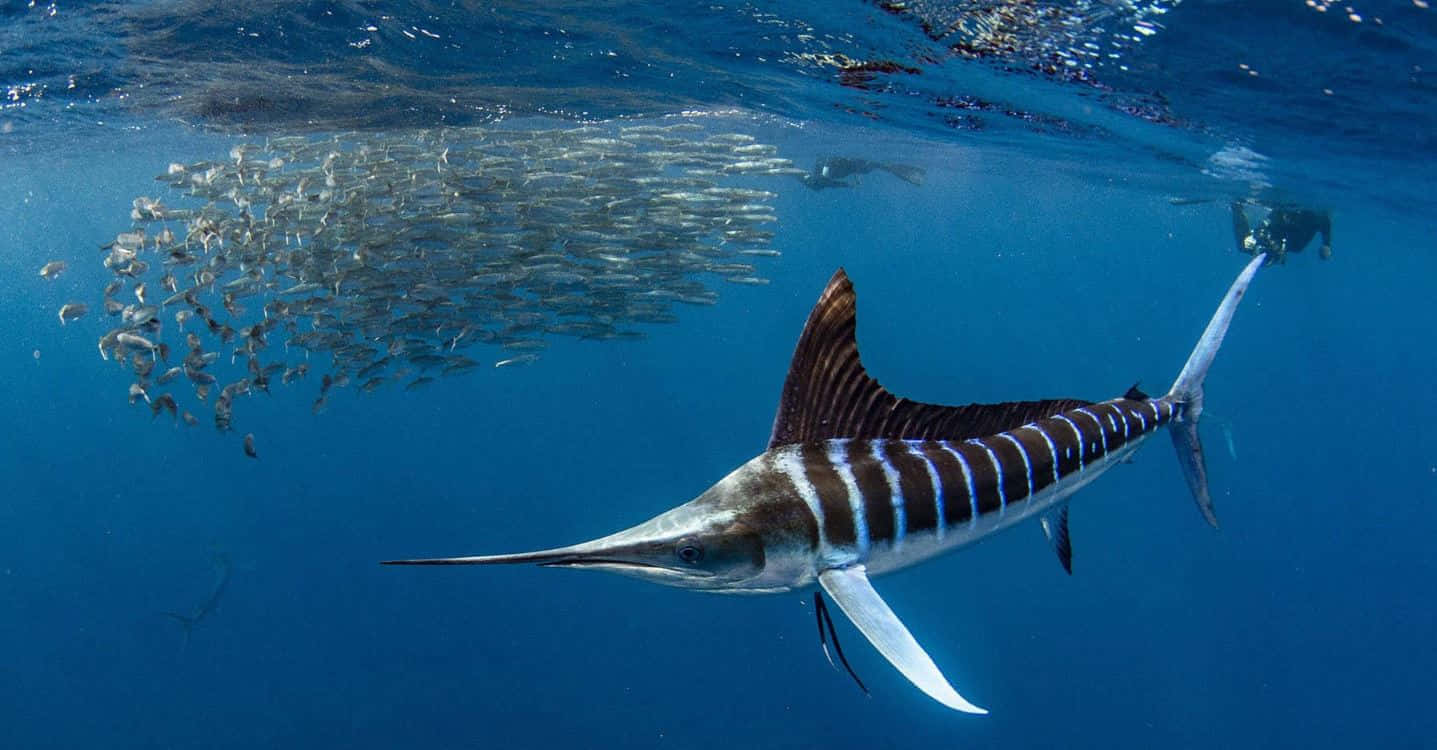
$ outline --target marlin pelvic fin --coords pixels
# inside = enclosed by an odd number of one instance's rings
[[[1064,503],[1058,507],[1045,512],[1040,519],[1040,524],[1045,535],[1056,554],[1060,563],[1068,575],[1072,575],[1072,553],[1068,521],[1068,504]]]
[[[820,645],[830,665],[837,669],[837,664],[832,657],[836,654],[843,667],[866,696],[872,696],[866,686],[858,676],[846,658],[841,646],[829,612],[820,592],[815,591],[813,600],[819,635]],[[833,651],[829,649],[828,644],[831,639],[833,646]]]
[[[963,440],[1002,432],[1091,402],[1072,399],[1063,399],[949,406],[927,404],[896,397],[868,375],[860,359],[856,339],[856,296],[847,275],[841,267],[832,277],[812,311],[797,344],[783,390],[768,448],[838,438],[932,440]]]
[[[1198,428],[1203,409],[1203,384],[1208,371],[1222,343],[1238,304],[1246,292],[1255,274],[1268,257],[1260,253],[1240,273],[1221,302],[1167,396],[1183,406],[1182,412],[1169,429],[1183,474],[1199,510],[1210,525],[1217,529],[1218,523],[1209,489],[1204,455]]]
[[[919,689],[949,708],[968,713],[987,714],[987,710],[974,705],[957,693],[908,630],[878,594],[869,582],[864,565],[830,569],[819,574],[819,583],[845,614],[883,656]]]

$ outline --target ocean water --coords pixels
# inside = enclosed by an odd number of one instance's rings
[[[1003,44],[981,48],[947,24],[981,17],[969,3],[798,3],[685,7],[594,1],[551,5],[440,3],[8,3],[0,15],[0,243],[0,361],[8,417],[0,455],[0,743],[12,748],[1087,747],[1426,747],[1437,733],[1432,710],[1437,449],[1433,313],[1437,23],[1425,3],[1178,2],[1027,5],[1067,21],[1007,25]],[[311,413],[316,381],[241,398],[232,433],[175,424],[125,400],[131,374],[100,358],[102,253],[168,163],[224,159],[232,146],[290,134],[404,139],[416,127],[613,127],[616,121],[749,133],[804,169],[827,154],[922,166],[921,187],[875,171],[848,188],[814,191],[788,176],[734,181],[773,192],[775,259],[760,263],[764,287],[711,281],[718,304],[679,308],[676,324],[643,326],[639,341],[557,339],[535,364],[494,369],[498,348],[473,347],[480,368],[419,390],[338,388],[323,414]],[[1333,259],[1309,249],[1259,273],[1208,379],[1205,436],[1221,531],[1201,521],[1162,436],[1072,499],[1073,576],[1064,575],[1034,522],[876,581],[876,586],[962,693],[993,713],[959,715],[922,696],[839,618],[838,632],[870,698],[822,658],[809,590],[755,597],[710,596],[597,573],[536,568],[384,568],[380,559],[522,551],[596,538],[688,500],[765,447],[790,353],[811,305],[836,267],[845,267],[859,292],[859,340],[869,371],[899,396],[940,403],[1118,395],[1137,380],[1153,393],[1170,383],[1245,257],[1234,248],[1228,203],[1240,199],[1318,206],[1333,212]],[[167,613],[200,609],[229,570],[214,607],[188,633]],[[89,302],[90,314],[61,327],[55,311],[70,299]],[[70,269],[52,282],[35,272],[56,258]],[[256,434],[259,460],[244,457],[237,434]]]

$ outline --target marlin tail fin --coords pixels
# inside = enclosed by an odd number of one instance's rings
[[[1183,407],[1178,418],[1174,420],[1169,430],[1188,486],[1200,511],[1209,524],[1216,528],[1218,524],[1208,486],[1204,456],[1197,425],[1203,411],[1203,383],[1209,368],[1222,343],[1238,304],[1244,295],[1254,275],[1267,257],[1261,253],[1247,265],[1230,287],[1168,394],[1169,398]]]

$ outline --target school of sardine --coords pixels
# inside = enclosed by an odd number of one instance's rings
[[[719,296],[712,283],[765,284],[756,263],[773,256],[774,194],[737,178],[804,174],[769,146],[741,133],[711,133],[693,122],[675,124],[525,129],[472,128],[269,138],[263,143],[236,145],[224,160],[171,165],[158,179],[171,195],[134,199],[130,227],[102,247],[104,265],[114,275],[101,294],[102,311],[116,322],[97,342],[101,357],[120,363],[133,377],[128,398],[191,426],[200,421],[168,390],[188,383],[197,402],[209,403],[217,429],[229,431],[237,400],[279,384],[318,380],[314,412],[322,411],[333,389],[352,385],[366,393],[394,383],[409,391],[480,366],[473,345],[488,344],[497,352],[494,368],[536,362],[554,335],[604,340],[642,338],[643,325],[676,321],[675,304],[712,305]],[[88,305],[70,301],[58,313],[62,324],[84,315]],[[55,261],[40,271],[51,279],[65,267]],[[245,453],[255,455],[253,435],[245,435]]]

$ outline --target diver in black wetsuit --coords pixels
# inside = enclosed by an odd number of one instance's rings
[[[1330,216],[1327,212],[1290,206],[1276,206],[1271,208],[1267,216],[1261,220],[1255,229],[1251,228],[1244,204],[1235,202],[1232,206],[1234,236],[1239,250],[1250,255],[1268,253],[1267,263],[1285,263],[1287,252],[1301,252],[1319,232],[1323,238],[1319,250],[1319,257],[1326,261],[1332,256]]]
[[[856,158],[829,156],[818,159],[812,171],[798,178],[812,190],[841,187],[853,187],[857,183],[846,180],[848,177],[864,174],[877,170],[883,170],[913,185],[922,185],[926,170],[919,167],[900,164],[884,163]]]

